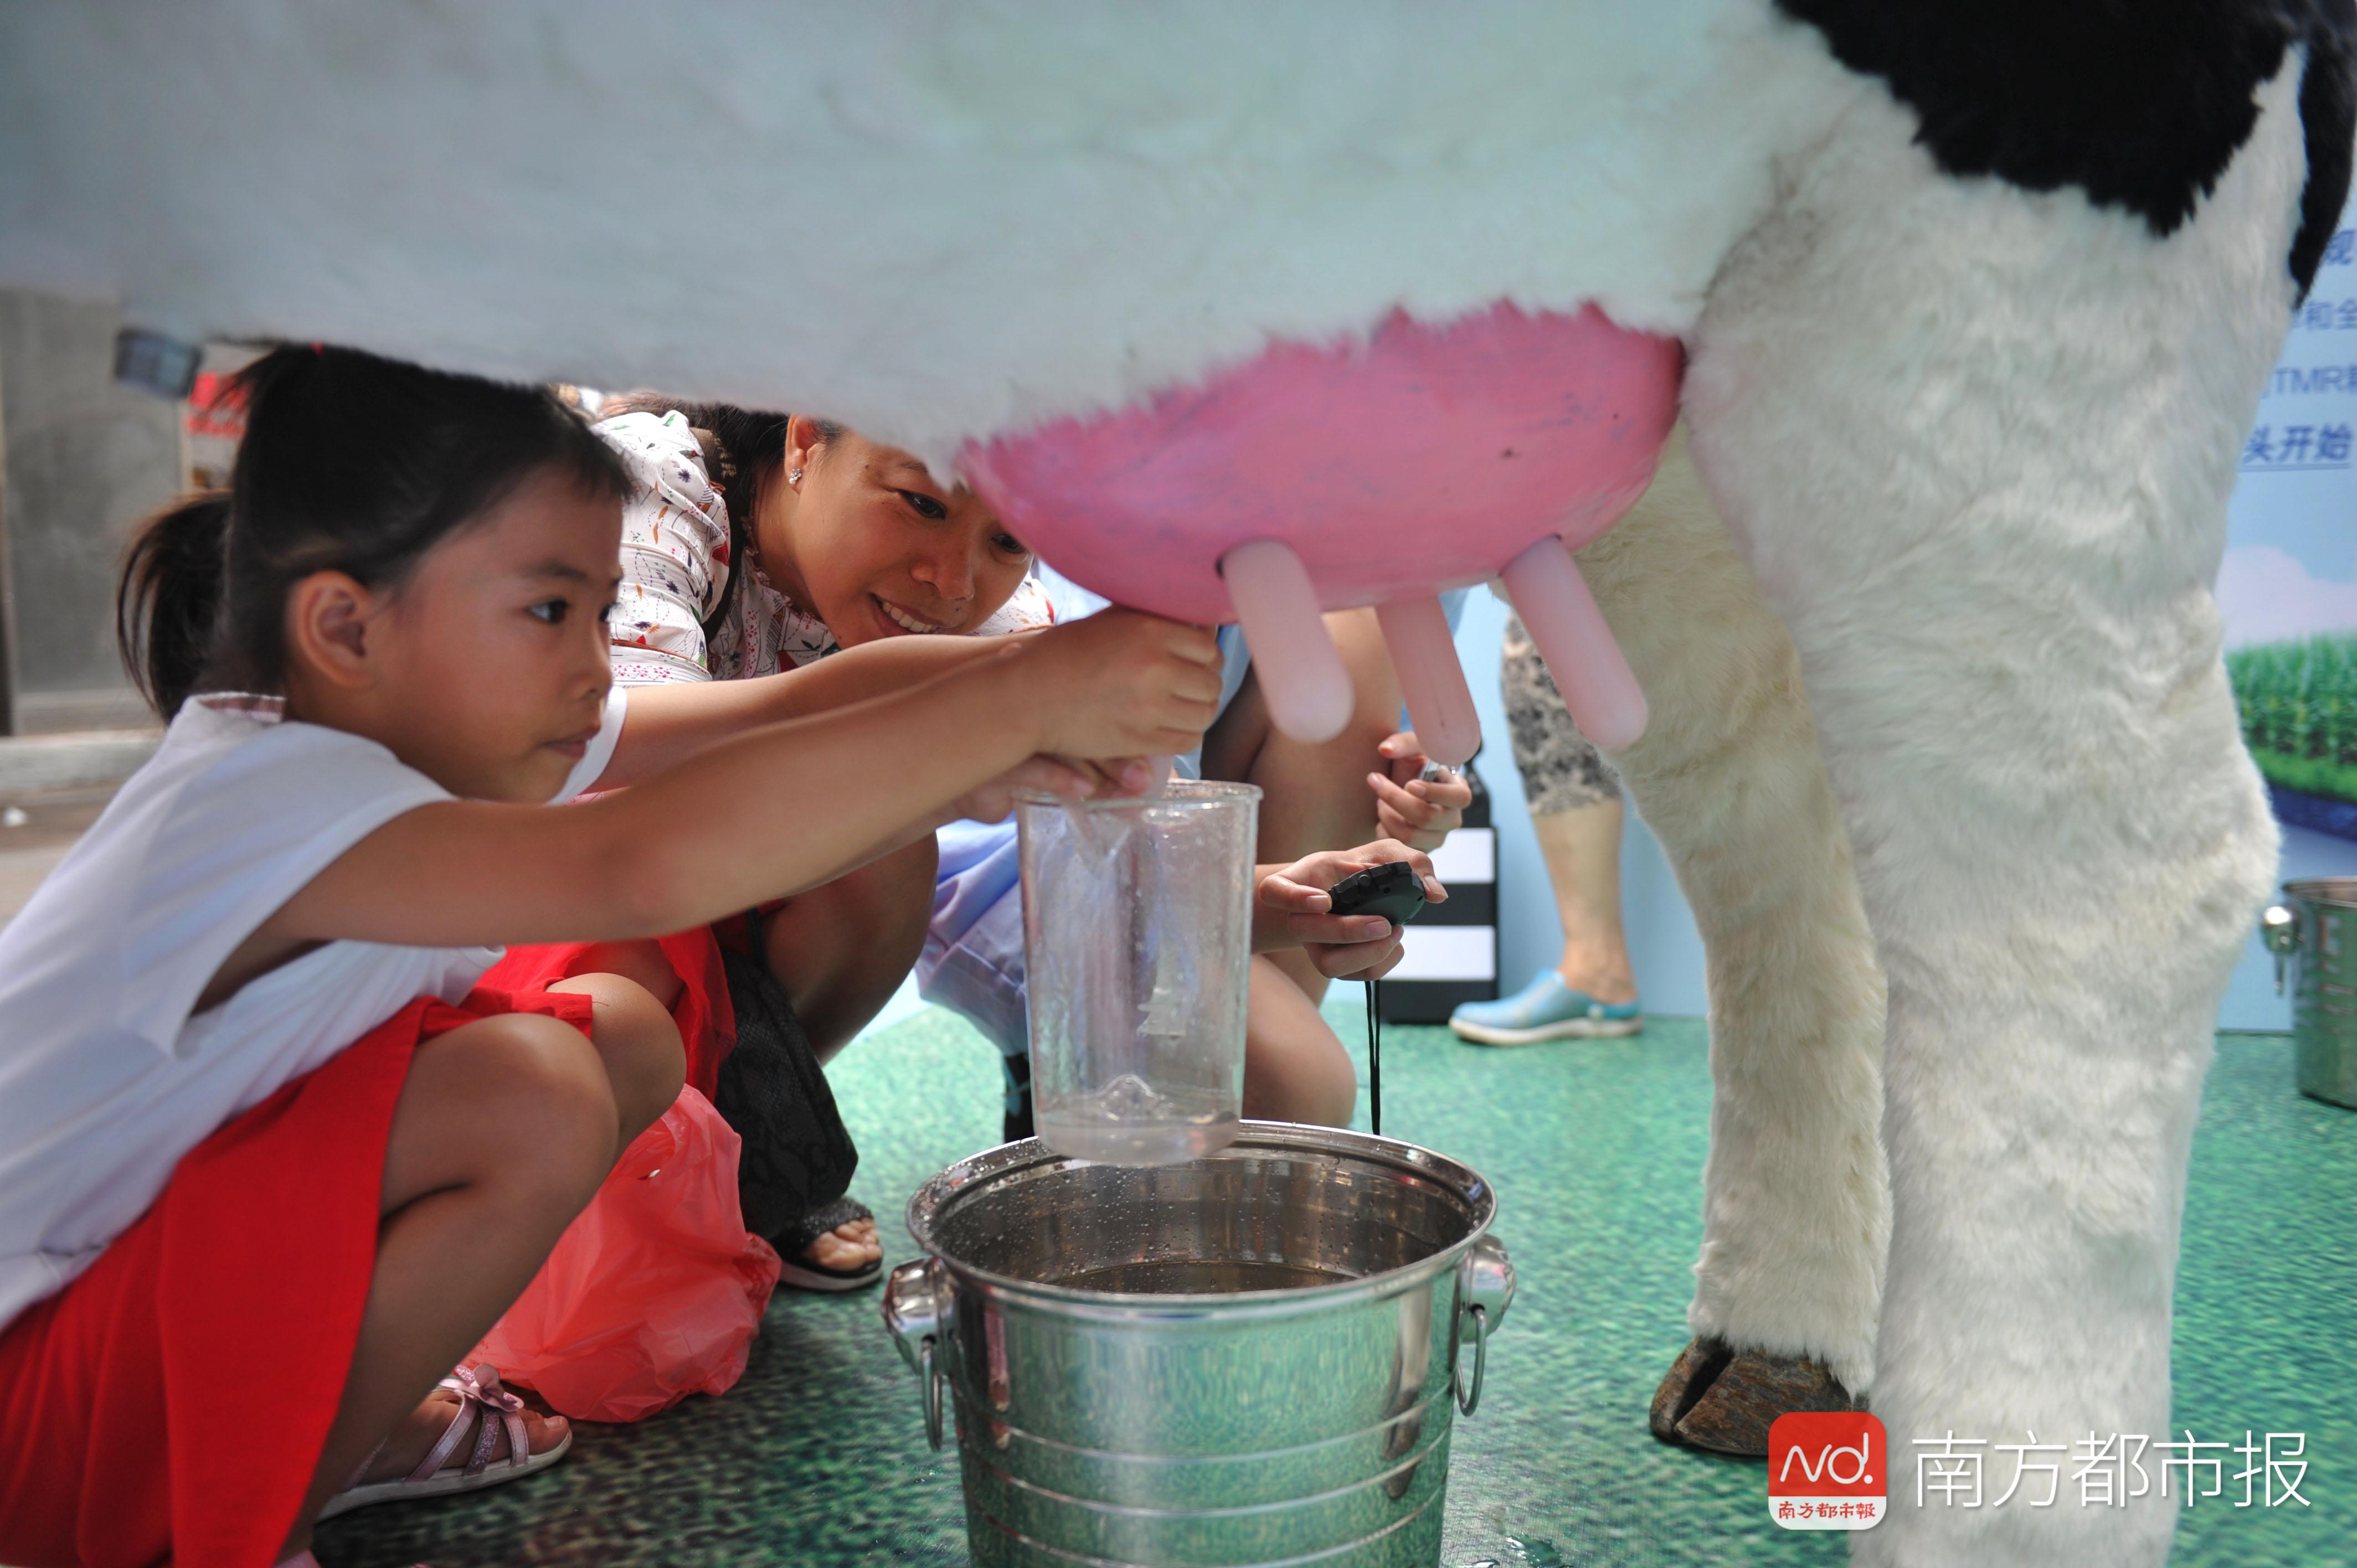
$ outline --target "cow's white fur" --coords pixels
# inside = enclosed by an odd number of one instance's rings
[[[126,11],[52,2],[0,7],[0,277],[121,298],[135,321],[173,331],[321,337],[483,371],[636,383],[823,409],[940,458],[965,437],[1130,398],[1290,337],[1359,333],[1397,304],[1437,317],[1506,297],[1546,306],[1598,298],[1627,323],[1693,334],[1688,403],[1697,465],[1794,642],[1890,991],[1884,1132],[1894,1201],[1874,1395],[1898,1444],[1947,1429],[1998,1442],[2165,1428],[2169,1293],[2186,1153],[2216,999],[2272,860],[2272,826],[2233,729],[2211,596],[2233,458],[2290,298],[2283,263],[2303,168],[2290,72],[2266,90],[2261,129],[2190,226],[2168,242],[2079,198],[1940,177],[1912,142],[1910,116],[1757,0],[1616,0],[1447,13],[1404,4],[622,8],[541,0],[499,7],[220,3]],[[1783,650],[1690,513],[1589,552],[1598,575],[1675,560],[1727,613],[1630,576],[1606,597],[1655,683],[1659,732],[1625,759],[1711,936],[1720,1090],[1695,1328],[1824,1357],[1861,1385],[1880,1216],[1867,1140],[1875,987]],[[2152,1564],[2166,1552],[2167,1509],[1911,1509],[1903,1457],[1891,1520],[1858,1540],[1863,1559],[1938,1564]]]
[[[1717,260],[1770,205],[1770,156],[1805,145],[1864,84],[1833,64],[1813,35],[1751,0],[1604,0],[1446,9],[1393,0],[1294,6],[1237,2],[1103,6],[1088,0],[662,7],[541,0],[489,6],[223,1],[138,10],[53,4],[0,7],[0,276],[125,299],[141,324],[173,332],[347,340],[457,370],[673,389],[823,411],[940,460],[967,436],[1133,398],[1257,351],[1272,334],[1322,340],[1365,330],[1398,305],[1439,318],[1509,298],[1539,306],[1598,300],[1625,323],[1678,333],[1693,326]]]
[[[1796,651],[1712,508],[1679,434],[1644,499],[1611,532],[1579,553],[1578,561],[1642,685],[1656,695],[1653,721],[1639,743],[1613,757],[1636,807],[1667,851],[1706,946],[1714,1091],[1703,1244],[1688,1319],[1692,1332],[1743,1348],[1821,1359],[1854,1394],[1868,1393],[1890,1210],[1879,1123],[1884,990],[1837,807],[1811,720]]]

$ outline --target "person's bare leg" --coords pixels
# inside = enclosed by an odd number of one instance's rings
[[[1533,817],[1533,824],[1549,875],[1566,939],[1559,971],[1566,985],[1609,1005],[1634,1001],[1637,993],[1622,927],[1620,877],[1623,805],[1620,798],[1609,798],[1578,809]]]
[[[606,941],[587,945],[571,967],[571,979],[599,973],[617,975],[634,983],[649,993],[667,1014],[676,1005],[684,984],[655,940]]]
[[[583,973],[550,988],[557,990],[587,990],[597,997],[597,988],[585,983],[627,981],[662,1008],[665,1025],[683,984],[655,942],[599,943],[583,957],[584,965],[594,963],[607,973]],[[882,1255],[874,1220],[856,1220],[822,1237],[802,1251],[803,1261],[835,1269],[861,1269]],[[677,1096],[679,1071],[674,1070],[666,1106]],[[658,1083],[645,1094],[641,1102],[650,1102],[662,1092]],[[625,1145],[635,1132],[623,1137]],[[675,1026],[671,1037],[677,1041]]]
[[[1251,1119],[1347,1126],[1355,1110],[1359,1090],[1354,1066],[1346,1049],[1318,1013],[1317,1004],[1265,954],[1254,959],[1250,970],[1243,1114]]]
[[[425,1397],[523,1291],[565,1229],[593,1196],[617,1156],[618,1112],[607,1073],[597,1048],[572,1026],[536,1015],[511,1015],[473,1023],[419,1046],[394,1112],[387,1147],[377,1260],[350,1374],[298,1522],[279,1554],[282,1559],[307,1549],[315,1515],[382,1439],[386,1444],[366,1479],[394,1478],[417,1466],[448,1421],[447,1401]],[[527,1420],[534,1453],[561,1442],[567,1427],[560,1418]]]
[[[1313,853],[1364,843],[1375,836],[1375,802],[1365,776],[1386,766],[1376,747],[1396,728],[1402,696],[1372,610],[1329,613],[1324,619],[1352,680],[1355,703],[1351,721],[1335,739],[1317,744],[1302,743],[1275,731],[1255,680],[1250,677],[1205,737],[1201,768],[1204,778],[1252,783],[1263,789],[1255,854],[1262,864],[1288,863]],[[1251,967],[1243,1113],[1254,1118],[1347,1126],[1356,1106],[1357,1082],[1348,1051],[1317,1010],[1329,985],[1300,950],[1257,955]]]
[[[766,958],[823,1063],[831,1058],[878,1014],[914,966],[931,918],[938,850],[931,835],[842,877],[791,899],[770,916],[765,927]],[[838,1271],[864,1269],[882,1259],[880,1240],[874,1219],[856,1219],[816,1239],[804,1250],[803,1258],[822,1267]]]
[[[1401,694],[1372,610],[1360,609],[1327,615],[1326,624],[1351,677],[1356,700],[1351,720],[1334,739],[1313,745],[1288,737],[1271,725],[1256,682],[1250,680],[1205,743],[1205,775],[1253,783],[1262,788],[1258,853],[1264,862],[1291,861],[1306,854],[1364,843],[1375,836],[1375,800],[1365,779],[1387,766],[1376,747],[1399,726]]]
[[[931,835],[821,886],[791,898],[765,921],[766,957],[771,972],[784,988],[820,1061],[829,1060],[877,1015],[915,966],[931,917],[938,860],[936,842]]]
[[[549,991],[587,994],[593,1003],[593,1042],[607,1070],[617,1110],[617,1149],[624,1148],[667,1111],[677,1099],[683,1083],[684,1056],[680,1034],[667,1006],[637,982],[619,974],[607,972],[578,975],[549,985]]]

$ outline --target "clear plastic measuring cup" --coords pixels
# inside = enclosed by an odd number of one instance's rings
[[[1247,785],[1173,781],[1158,798],[1074,802],[1032,795],[1018,801],[1031,1072],[1037,1133],[1052,1149],[1080,1158],[1128,1165],[1173,1164],[1216,1151],[1235,1138],[1241,1106],[1250,945],[1252,868],[1260,789]]]

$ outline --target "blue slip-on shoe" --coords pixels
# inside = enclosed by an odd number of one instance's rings
[[[1518,1046],[1566,1037],[1618,1037],[1635,1034],[1644,1026],[1641,1003],[1604,1004],[1569,986],[1553,968],[1543,970],[1516,994],[1493,1002],[1464,1004],[1454,1011],[1448,1024],[1454,1033],[1469,1042],[1492,1046]]]

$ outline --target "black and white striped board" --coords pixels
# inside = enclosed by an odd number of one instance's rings
[[[1430,904],[1405,931],[1403,961],[1379,983],[1377,1002],[1381,1020],[1388,1023],[1440,1025],[1464,1002],[1494,1000],[1499,994],[1497,865],[1496,833],[1491,821],[1490,796],[1478,773],[1468,768],[1476,793],[1460,826],[1432,854],[1436,874],[1450,896],[1445,903]]]

